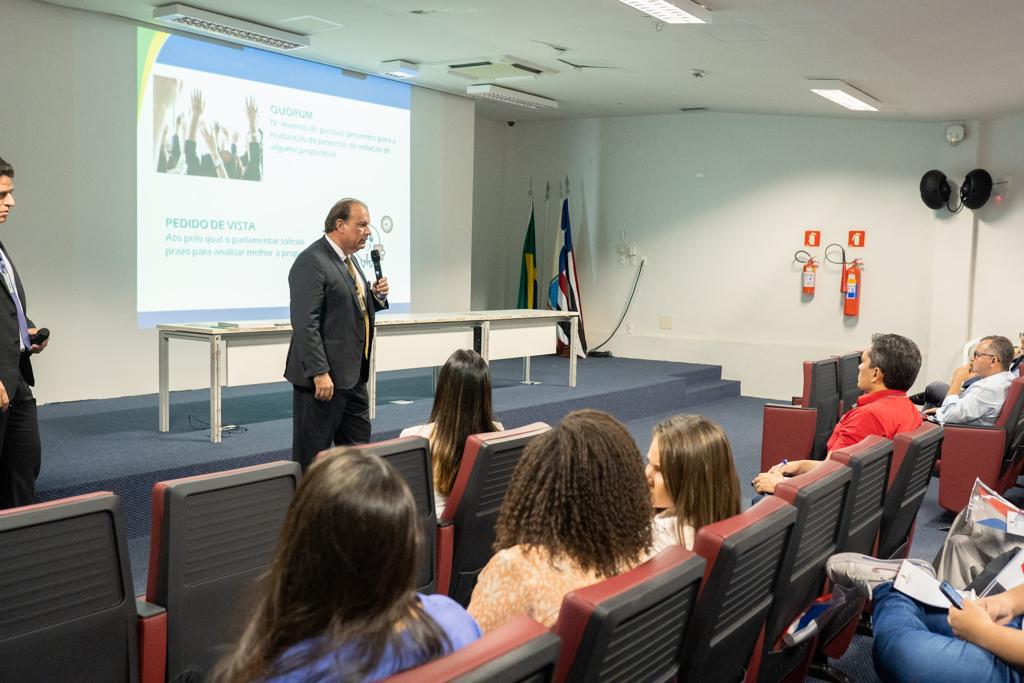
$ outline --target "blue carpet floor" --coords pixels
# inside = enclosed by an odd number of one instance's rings
[[[48,405],[39,409],[44,451],[43,468],[37,485],[39,500],[49,500],[99,490],[112,490],[121,497],[130,541],[149,535],[150,493],[154,482],[290,458],[291,428],[291,388],[285,383],[224,389],[223,423],[241,425],[243,429],[226,435],[221,444],[211,444],[206,423],[209,407],[207,391],[174,392],[171,399],[171,431],[163,434],[156,432],[157,399],[155,395]],[[608,358],[579,361],[576,388],[568,387],[568,360],[554,356],[533,359],[532,378],[540,384],[522,385],[522,364],[517,360],[492,363],[493,398],[496,417],[510,428],[536,421],[556,423],[571,410],[588,407],[606,410],[625,422],[668,410],[678,412],[692,405],[739,395],[739,383],[721,379],[718,366]],[[402,428],[427,421],[432,403],[432,372],[428,370],[382,373],[378,380],[378,410],[373,426],[373,441],[395,437]]]

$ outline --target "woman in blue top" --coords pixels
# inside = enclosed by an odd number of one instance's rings
[[[271,681],[374,681],[456,650],[480,637],[479,627],[460,605],[442,595],[419,595],[414,591],[419,551],[415,502],[402,477],[381,458],[352,449],[339,449],[319,459],[307,473],[288,512],[272,568],[259,587],[255,610],[235,650],[219,664],[214,678],[227,682]]]

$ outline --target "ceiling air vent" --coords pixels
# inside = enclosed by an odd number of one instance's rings
[[[510,56],[444,62],[448,67],[448,74],[475,81],[508,81],[530,79],[552,74],[556,72],[525,60]]]

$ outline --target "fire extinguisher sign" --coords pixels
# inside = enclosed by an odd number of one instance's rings
[[[848,247],[865,247],[866,230],[850,230],[848,234]]]
[[[820,246],[821,236],[821,230],[806,230],[804,233],[804,246],[809,247],[815,247]]]

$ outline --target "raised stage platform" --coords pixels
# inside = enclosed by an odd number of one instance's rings
[[[207,422],[209,413],[208,390],[173,392],[171,399],[173,417],[168,434],[157,432],[157,395],[45,405],[39,408],[44,457],[38,488],[41,501],[98,490],[112,490],[123,498],[129,539],[149,535],[150,488],[156,481],[290,458],[291,430],[291,387],[283,383],[224,389],[223,424],[240,426],[245,430],[226,433],[221,444],[210,443]],[[609,358],[580,360],[577,387],[567,386],[567,359],[551,356],[533,359],[532,377],[541,384],[521,385],[522,367],[520,360],[493,361],[494,408],[498,419],[510,428],[540,420],[553,423],[572,410],[587,407],[606,410],[625,422],[739,395],[739,382],[722,380],[719,366]],[[382,372],[378,379],[377,417],[373,421],[373,441],[393,438],[405,427],[427,421],[432,403],[432,374],[429,370]]]

